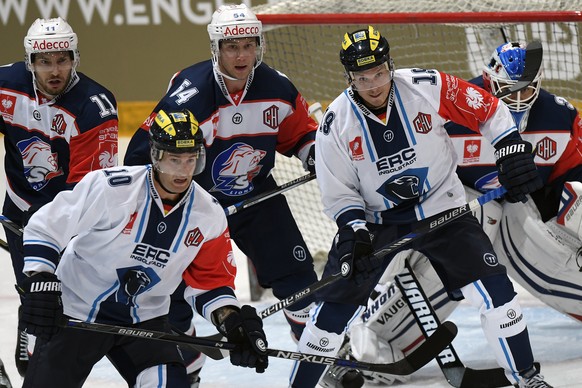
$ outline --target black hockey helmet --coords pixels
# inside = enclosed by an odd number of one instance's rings
[[[205,148],[203,144],[203,135],[198,122],[192,113],[189,110],[185,109],[181,111],[169,112],[162,110],[158,112],[149,130],[150,138],[150,145],[152,162],[156,165],[163,157],[165,151],[172,153],[193,153],[197,154],[197,163],[194,175],[199,173],[205,168]]]
[[[340,60],[346,71],[346,73],[366,70],[377,66],[383,63],[391,61],[389,56],[390,47],[388,41],[371,25],[366,29],[362,29],[349,33],[345,33],[342,42],[342,48],[339,54]]]

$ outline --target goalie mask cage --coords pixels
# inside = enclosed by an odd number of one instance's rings
[[[444,1],[410,0],[305,0],[301,1],[280,1],[253,8],[264,27],[266,43],[265,62],[288,76],[309,103],[320,102],[324,108],[347,87],[343,68],[339,61],[339,52],[344,33],[373,25],[387,38],[396,68],[431,68],[467,79],[481,75],[483,66],[488,62],[494,49],[506,41],[519,41],[527,43],[533,40],[540,40],[544,49],[542,87],[579,107],[582,100],[579,26],[582,21],[582,1],[531,0],[527,1],[503,0],[448,0]],[[323,214],[317,183],[313,181],[285,193],[310,250],[318,258],[325,258],[337,229],[334,223]],[[298,160],[278,156],[274,175],[280,185],[305,173]]]

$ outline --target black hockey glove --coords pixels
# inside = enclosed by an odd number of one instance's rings
[[[268,345],[266,339],[261,318],[257,314],[255,308],[247,305],[243,305],[240,311],[230,313],[218,327],[219,331],[227,337],[228,341],[240,345],[237,349],[230,351],[230,360],[233,365],[245,367],[255,368],[257,373],[263,373],[268,366],[268,358],[266,351]]]
[[[346,225],[338,230],[338,238],[336,244],[339,256],[340,268],[342,277],[347,278],[353,277],[356,284],[360,285],[372,275],[379,266],[379,262],[374,257],[369,255],[373,252],[371,239],[368,231],[364,229],[360,229],[355,232],[350,225]]]
[[[23,297],[21,308],[19,310],[19,330],[24,331],[28,333],[47,340],[59,331],[59,326],[62,322],[63,318],[63,310],[61,298],[61,284],[56,275],[46,272],[41,272],[24,279],[21,283],[16,286],[17,290]]]
[[[315,166],[315,145],[312,145],[309,150],[307,157],[305,161],[305,165],[304,165],[306,172],[307,170],[310,174],[314,174],[316,173]]]
[[[526,195],[543,187],[543,182],[537,170],[532,152],[532,147],[531,143],[515,138],[506,140],[504,139],[495,145],[496,151],[495,150],[496,163],[498,170],[498,177],[500,184],[507,189],[506,198],[509,202],[526,202]]]

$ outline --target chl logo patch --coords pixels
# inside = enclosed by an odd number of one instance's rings
[[[55,115],[52,121],[51,128],[51,130],[55,132],[60,135],[64,135],[67,125],[66,121],[63,115],[59,113]]]
[[[273,105],[263,111],[263,121],[265,125],[273,129],[277,129],[279,125],[279,117],[278,113],[279,109],[277,106]]]
[[[201,244],[204,239],[203,235],[198,227],[195,228],[195,229],[188,232],[185,239],[184,244],[188,247],[193,246],[197,247]]]
[[[547,161],[553,157],[557,154],[557,142],[551,139],[547,136],[537,142],[536,149],[536,155],[543,159]]]
[[[423,134],[429,133],[432,129],[432,124],[431,115],[425,113],[419,112],[417,116],[414,118],[413,123],[416,132]]]

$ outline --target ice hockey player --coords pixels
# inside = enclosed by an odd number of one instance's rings
[[[223,209],[213,197],[192,180],[205,167],[205,152],[198,122],[188,110],[168,111],[160,110],[154,120],[149,132],[153,165],[111,168],[89,173],[70,191],[63,191],[34,214],[24,230],[24,272],[28,276],[17,285],[23,297],[20,329],[35,335],[37,339],[23,387],[30,388],[81,387],[95,363],[106,355],[131,387],[190,387],[183,358],[176,344],[59,327],[63,317],[85,321],[170,332],[168,313],[171,295],[184,278],[186,285],[184,297],[198,313],[214,324],[229,341],[241,345],[229,355],[232,364],[253,368],[260,374],[269,366],[265,352],[267,344],[261,321],[253,307],[240,305],[234,293],[235,268],[227,223]]]
[[[214,13],[208,27],[212,58],[186,68],[173,76],[167,92],[132,138],[125,156],[125,165],[150,163],[147,139],[152,119],[160,109],[189,109],[199,119],[204,138],[208,161],[207,168],[194,179],[212,194],[224,208],[273,189],[277,186],[272,174],[277,153],[290,157],[295,156],[302,160],[307,170],[314,171],[313,160],[314,142],[317,125],[309,116],[306,101],[287,77],[262,62],[265,45],[261,23],[246,5],[222,5]],[[305,288],[317,280],[312,257],[283,195],[278,195],[228,217],[231,238],[254,265],[259,283],[262,287],[272,289],[274,296],[281,299]],[[293,337],[300,338],[312,299],[306,298],[283,311],[290,325]],[[171,321],[184,332],[189,329],[192,314],[189,305],[177,295],[172,304]],[[194,381],[198,363],[194,363],[190,369]]]
[[[344,35],[339,57],[350,86],[330,104],[316,135],[316,170],[325,213],[338,223],[339,229],[322,277],[340,272],[344,278],[324,288],[318,295],[318,304],[310,311],[310,317],[299,343],[299,350],[330,356],[338,353],[348,324],[359,315],[376,283],[396,253],[387,255],[379,268],[369,254],[412,230],[415,223],[466,203],[463,186],[455,172],[455,154],[443,125],[449,120],[462,124],[483,135],[494,146],[500,182],[506,187],[511,201],[522,201],[528,193],[540,189],[541,181],[533,160],[531,144],[521,139],[507,107],[486,91],[454,76],[430,69],[394,69],[387,41],[373,26]],[[511,382],[524,384],[533,378],[538,379],[525,321],[512,284],[503,265],[499,264],[493,246],[475,217],[469,214],[455,219],[412,242],[410,247],[425,254],[434,266],[450,297],[457,300],[464,299],[479,309],[485,337]],[[315,387],[324,371],[324,367],[302,363],[292,371],[291,382],[294,387]]]
[[[25,60],[0,67],[0,131],[4,136],[5,158],[4,163],[7,185],[2,214],[22,226],[33,212],[52,199],[58,192],[72,188],[87,172],[117,165],[118,129],[117,105],[114,95],[107,89],[77,70],[80,60],[77,35],[66,21],[59,17],[51,19],[36,19],[29,28],[24,40]],[[22,237],[4,227],[16,280],[23,280]],[[28,363],[28,335],[18,332],[15,360],[19,372],[23,377]],[[8,35],[4,34],[3,39],[8,39]]]
[[[579,281],[581,264],[578,251],[582,245],[580,222],[582,217],[578,204],[582,193],[582,156],[579,152],[582,122],[576,109],[568,101],[541,88],[542,74],[541,68],[532,83],[523,91],[501,98],[510,110],[523,138],[536,145],[536,163],[544,184],[543,188],[530,194],[526,203],[507,201],[503,203],[489,202],[476,215],[495,246],[500,262],[507,267],[509,275],[523,287],[546,304],[582,323],[582,288]],[[409,316],[409,312],[398,289],[392,284],[388,273],[379,285],[367,312],[351,327],[349,352],[356,358],[364,360],[374,355],[400,358],[402,353],[411,349],[422,342],[419,330]],[[451,123],[444,126],[452,137],[459,161],[457,173],[465,185],[468,200],[475,198],[481,193],[498,186],[495,162],[490,156],[487,142],[465,127]],[[497,47],[484,67],[483,75],[470,81],[495,94],[516,83],[524,71],[526,56],[525,43],[511,42]],[[445,319],[458,305],[448,299],[436,274],[423,255],[414,252],[409,258],[423,288],[433,302],[441,319]],[[367,375],[368,380],[393,380],[395,376]]]

